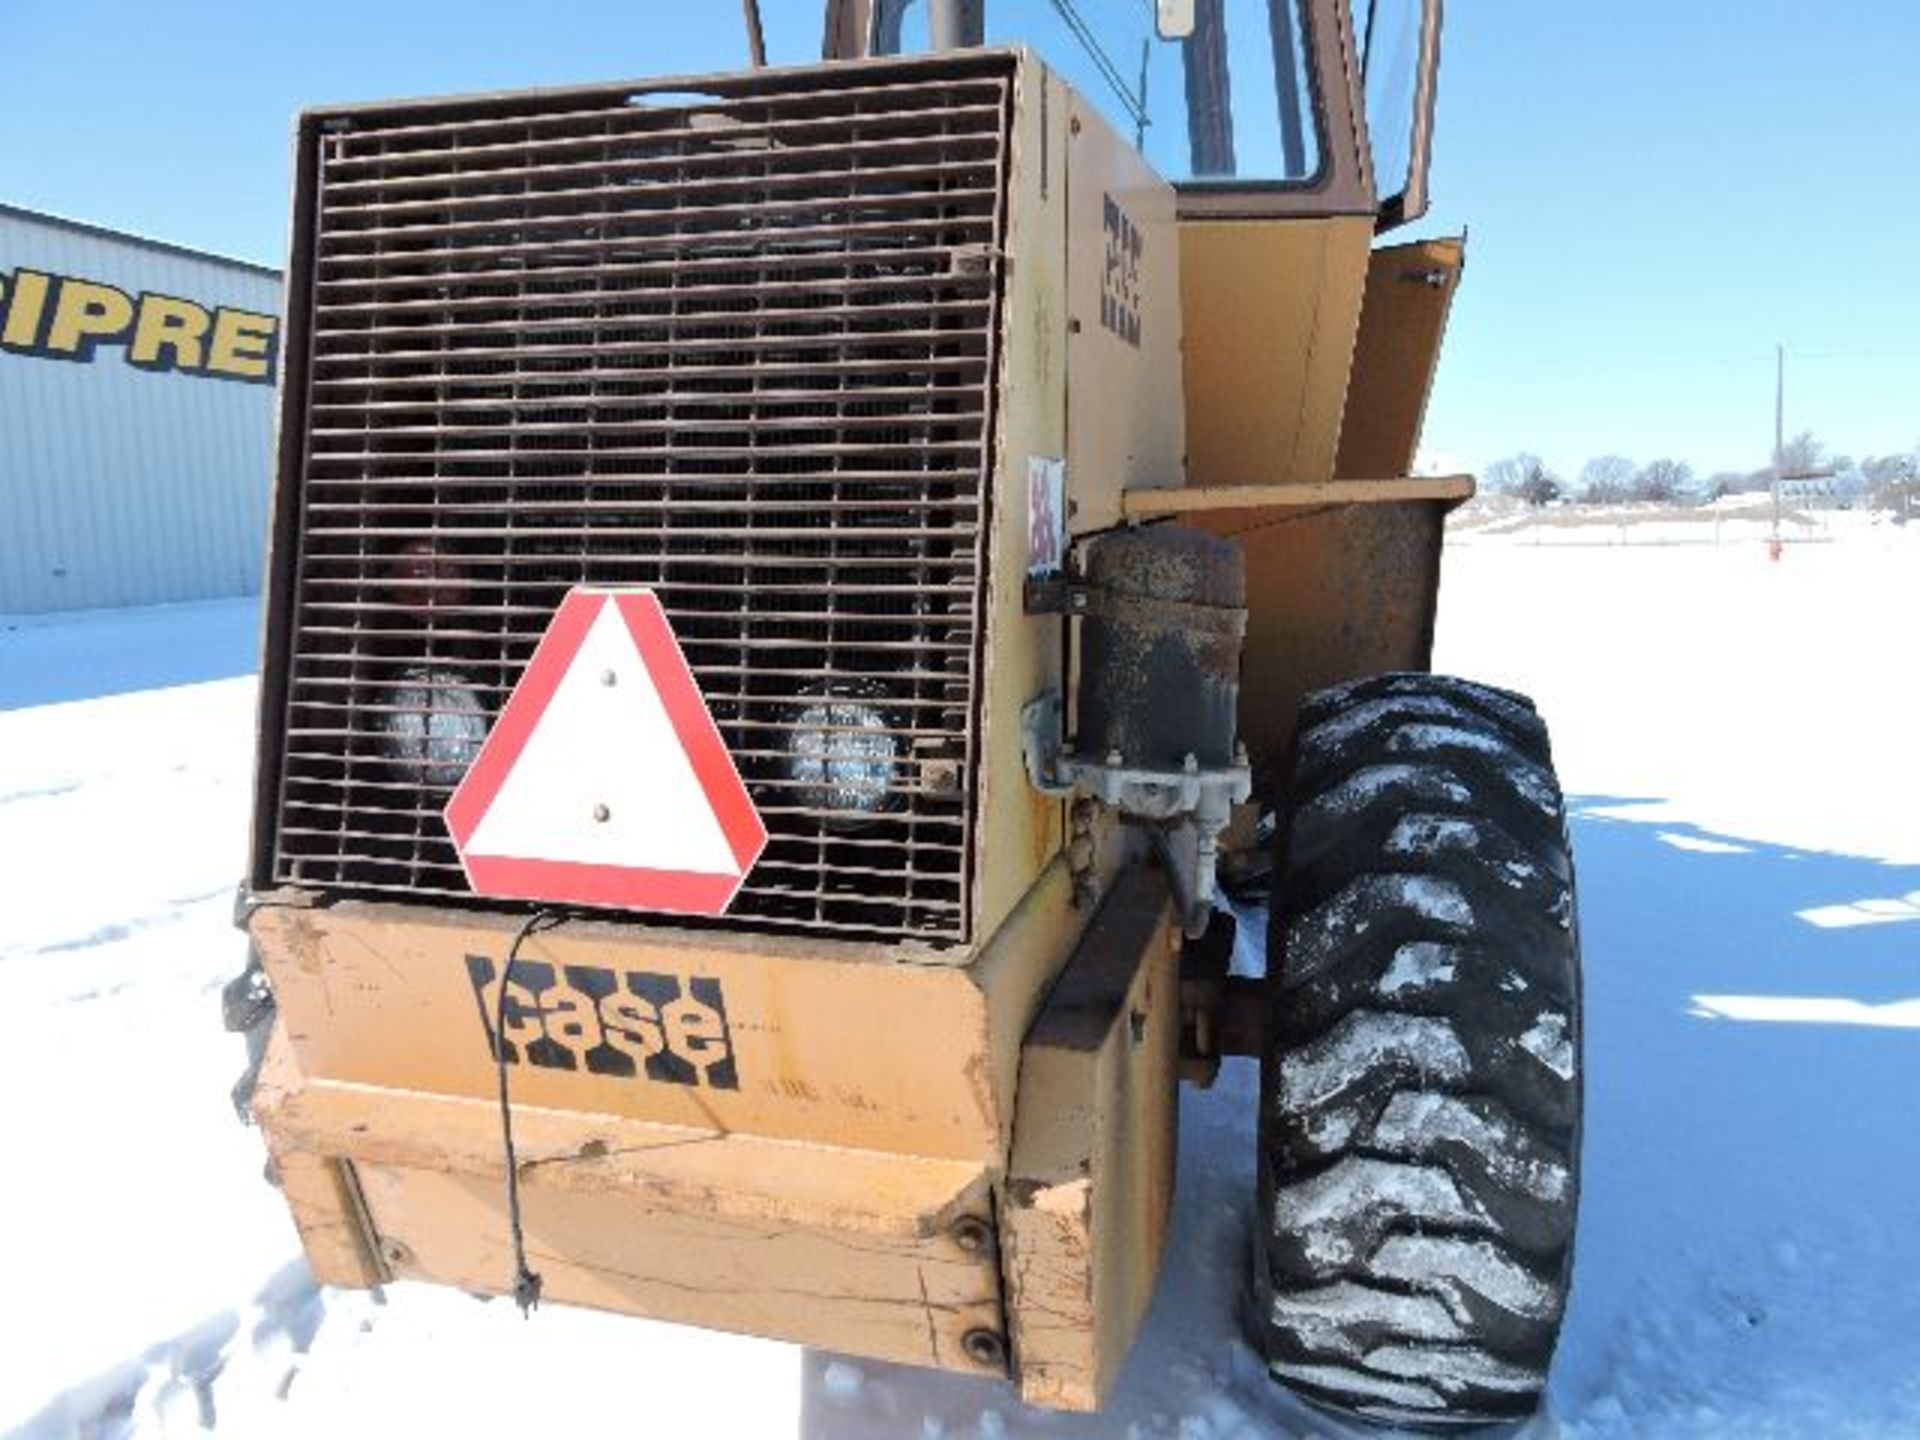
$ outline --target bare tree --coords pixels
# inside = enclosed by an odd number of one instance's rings
[[[1729,495],[1740,493],[1749,488],[1748,482],[1750,477],[1745,472],[1731,471],[1722,471],[1714,474],[1707,479],[1705,486],[1707,500],[1717,500]]]
[[[1861,462],[1860,467],[1862,473],[1870,485],[1880,485],[1920,479],[1920,455],[1907,453],[1882,456],[1869,456]]]
[[[1487,490],[1518,495],[1531,477],[1545,469],[1540,457],[1523,451],[1493,462],[1486,467],[1483,477]]]
[[[1533,507],[1543,506],[1561,497],[1565,490],[1561,479],[1547,467],[1540,457],[1529,452],[1520,452],[1488,465],[1485,476],[1488,489],[1514,495]]]
[[[1663,458],[1649,462],[1634,479],[1633,492],[1634,499],[1670,504],[1692,489],[1694,477],[1691,467],[1686,462]]]
[[[1866,458],[1860,466],[1869,503],[1874,509],[1891,511],[1904,522],[1920,512],[1920,447],[1913,452]]]
[[[1560,499],[1564,488],[1559,477],[1542,465],[1537,465],[1534,469],[1520,484],[1517,493],[1529,506],[1542,507]]]
[[[1803,475],[1822,469],[1826,454],[1826,446],[1810,431],[1803,431],[1785,441],[1779,459],[1782,471],[1788,476]]]
[[[1636,467],[1632,461],[1620,455],[1601,455],[1588,460],[1581,470],[1579,497],[1585,503],[1614,503],[1628,498]]]

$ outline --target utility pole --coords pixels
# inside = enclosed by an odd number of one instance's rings
[[[1782,482],[1784,475],[1784,343],[1778,343],[1776,347],[1777,357],[1775,437],[1772,493],[1773,505],[1772,538],[1777,548],[1780,537]]]
[[[1773,559],[1780,559],[1782,541],[1781,532],[1783,480],[1811,480],[1832,478],[1837,473],[1830,467],[1798,469],[1789,474],[1786,467],[1784,428],[1784,343],[1777,344],[1775,440],[1772,489],[1773,497],[1773,522],[1771,544]]]

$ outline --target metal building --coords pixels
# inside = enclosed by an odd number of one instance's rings
[[[251,593],[259,588],[269,488],[281,277],[274,269],[0,204],[0,615],[155,603]]]

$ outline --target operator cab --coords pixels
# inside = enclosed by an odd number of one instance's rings
[[[840,0],[829,8],[828,58],[892,55],[971,44],[1022,44],[1034,48],[1106,116],[1180,193],[1182,216],[1373,214],[1383,232],[1425,214],[1442,1],[1438,0],[1245,0],[934,0]]]

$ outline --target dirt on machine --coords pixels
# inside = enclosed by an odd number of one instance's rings
[[[1399,1424],[1446,1426],[1525,1417],[1541,1396],[1570,1285],[1580,1114],[1579,962],[1572,865],[1546,728],[1524,696],[1429,673],[1444,518],[1473,480],[1411,473],[1464,241],[1381,239],[1424,214],[1440,51],[1440,0],[832,1],[819,65],[308,110],[298,119],[252,854],[239,908],[254,960],[227,999],[255,1061],[239,1090],[320,1282],[360,1288],[407,1280],[666,1319],[1008,1381],[1033,1405],[1094,1411],[1110,1393],[1156,1288],[1176,1182],[1176,1093],[1243,1055],[1262,1065],[1252,1265],[1226,1274],[1275,1377],[1324,1407]],[[1234,914],[1265,924],[1265,974],[1238,973]]]

